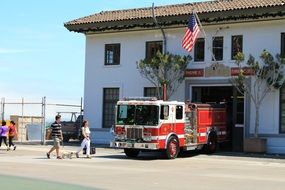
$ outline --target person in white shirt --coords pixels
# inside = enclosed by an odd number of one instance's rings
[[[87,158],[91,158],[90,155],[90,133],[91,133],[89,128],[88,121],[84,120],[82,124],[82,134],[84,138],[82,142],[80,147],[76,153],[76,157],[79,158],[79,154],[83,149],[86,145],[86,154]]]

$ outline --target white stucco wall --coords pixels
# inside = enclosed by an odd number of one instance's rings
[[[145,57],[145,41],[151,41],[160,40],[160,33],[155,34],[152,32],[138,32],[134,33],[103,34],[97,35],[88,35],[86,38],[86,68],[85,77],[85,93],[84,97],[85,101],[85,118],[89,120],[91,127],[101,129],[102,127],[103,92],[103,88],[111,88],[113,87],[120,88],[120,98],[127,96],[143,96],[143,88],[152,86],[146,79],[142,78],[137,70],[136,62]],[[112,43],[121,43],[121,54],[120,65],[116,66],[104,66],[104,58],[105,44],[109,44]],[[100,143],[108,142],[109,133],[107,129],[95,131],[95,140]]]
[[[146,41],[153,41],[162,40],[162,36],[160,30],[151,30],[147,31],[139,31],[115,33],[98,34],[86,35],[86,56],[85,79],[84,109],[85,118],[89,120],[91,128],[96,128],[95,135],[95,141],[102,143],[107,143],[110,137],[108,130],[99,130],[102,128],[103,88],[114,87],[120,88],[120,98],[127,96],[143,96],[143,88],[152,86],[147,80],[141,77],[136,67],[136,62],[145,57],[145,47]],[[280,42],[281,32],[285,32],[285,20],[277,20],[279,21],[248,22],[250,23],[204,26],[207,35],[205,47],[205,62],[201,63],[193,63],[189,64],[189,68],[203,68],[208,66],[212,63],[210,50],[212,43],[212,36],[224,36],[224,60],[220,62],[233,68],[234,63],[231,59],[231,35],[243,35],[243,51],[247,58],[249,53],[258,57],[263,49],[266,49],[273,54],[280,53]],[[277,91],[268,96],[262,105],[260,119],[260,132],[264,134],[274,135],[279,135],[279,92]],[[181,46],[181,40],[184,34],[184,28],[178,28],[174,29],[169,29],[165,30],[167,37],[167,51],[178,54],[186,55],[187,53]],[[111,43],[121,43],[121,58],[119,66],[104,66],[104,52],[105,45]],[[185,101],[185,84],[183,83],[171,99]],[[250,119],[251,131],[253,130],[254,114],[254,106],[250,105]],[[278,137],[278,142],[283,141],[285,145],[285,138]],[[269,144],[274,144],[274,137],[272,137]],[[223,77],[213,77],[213,79],[223,79]],[[204,78],[195,78],[194,80],[204,80]],[[199,36],[203,37],[202,32]]]

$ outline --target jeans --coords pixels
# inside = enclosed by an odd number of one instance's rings
[[[13,140],[14,136],[9,136],[9,147],[14,146],[15,146],[13,142]]]
[[[2,144],[2,141],[4,141],[4,143],[8,148],[7,140],[7,136],[0,136],[0,148]]]

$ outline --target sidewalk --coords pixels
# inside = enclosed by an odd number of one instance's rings
[[[188,158],[195,156],[207,157],[218,158],[225,157],[229,159],[233,159],[250,160],[248,159],[260,160],[264,159],[265,160],[279,160],[283,162],[284,161],[285,163],[285,155],[273,154],[257,154],[253,153],[233,152],[228,152],[230,151],[225,152],[221,151],[214,154],[209,154],[211,155],[204,154],[198,151],[189,151],[187,152],[183,152],[178,159],[181,158],[181,159]],[[34,144],[17,144],[17,148],[15,152],[15,154],[23,155],[28,154],[33,154],[34,151],[35,155],[39,153],[44,154],[52,147],[52,143],[50,143],[46,145]],[[123,149],[117,149],[108,147],[110,146],[104,145],[95,145],[96,149],[96,155],[110,155],[118,153],[118,152],[123,153]],[[161,154],[161,152],[151,152],[143,151],[140,155],[147,158],[149,157],[153,158],[162,159]],[[68,143],[67,145],[63,146],[61,146],[61,150],[72,151],[76,151],[79,147],[79,143]],[[4,154],[7,152],[6,147],[2,146],[0,149],[0,154]],[[8,152],[14,152],[12,150]]]
[[[44,146],[46,145],[52,145],[53,143],[53,141],[51,140],[47,140],[45,143],[45,145],[43,145],[41,141],[35,141],[19,142],[15,141],[15,144],[18,145],[34,145],[38,146],[40,145]],[[64,146],[80,146],[81,141],[71,141],[67,143],[63,143]],[[91,143],[91,146],[94,146],[100,148],[110,148],[109,144],[97,144]]]
[[[30,144],[16,144],[17,148],[14,152],[14,150],[7,151],[6,146],[4,146],[0,147],[0,155],[5,156],[15,156],[42,155],[45,157],[46,157],[46,152],[47,152],[52,148],[52,144],[46,145],[42,145],[36,144],[38,145]],[[96,154],[94,155],[110,155],[115,154],[119,152],[122,152],[122,150],[111,149],[111,148],[104,146],[96,146]],[[62,146],[60,147],[60,151],[77,151],[80,146],[78,145],[65,145],[67,146]],[[56,151],[52,152],[55,153],[55,152]]]

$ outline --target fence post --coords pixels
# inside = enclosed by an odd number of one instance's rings
[[[82,115],[82,120],[80,120],[80,125],[78,131],[78,135],[79,133],[78,138],[80,139],[80,134],[79,134],[83,121],[84,120],[83,115],[83,99],[81,96],[80,109],[80,118]]]
[[[5,120],[5,98],[3,98],[5,97],[1,98],[1,117],[2,121]]]
[[[42,145],[45,145],[46,143],[46,137],[45,139],[46,135],[46,97],[43,97],[42,100]]]
[[[83,115],[83,98],[81,97],[80,111],[80,115]]]
[[[22,126],[21,124],[22,128],[21,132],[23,133],[24,130],[26,126],[24,126],[24,99],[22,96],[22,104],[21,102],[22,107],[22,111],[21,115],[22,121],[21,120]],[[23,141],[23,135],[22,133],[21,136],[21,144]]]

